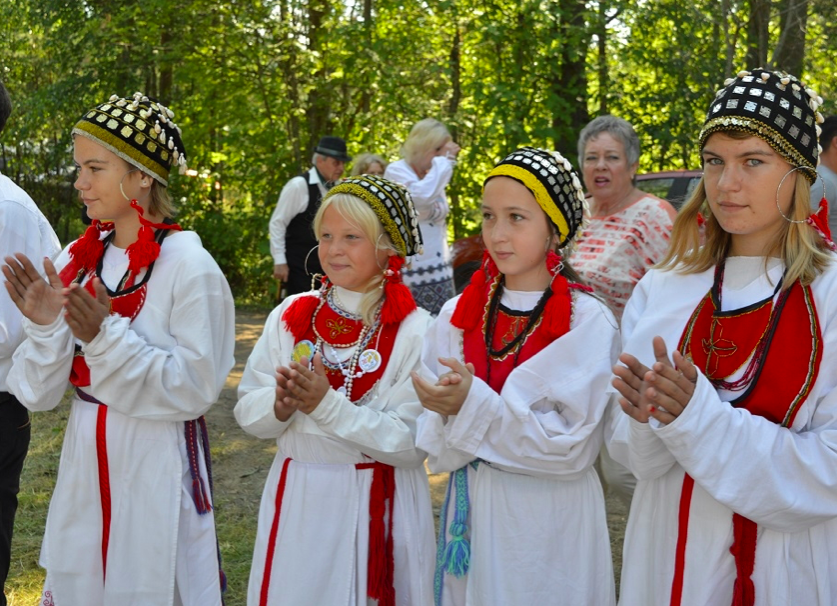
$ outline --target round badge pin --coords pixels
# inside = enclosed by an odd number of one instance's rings
[[[301,358],[305,357],[310,361],[315,352],[314,344],[309,340],[303,340],[295,344],[292,354],[292,361],[299,363]]]
[[[367,349],[362,352],[358,361],[358,365],[363,372],[368,373],[373,372],[380,367],[382,360],[380,353],[376,350],[372,349]]]

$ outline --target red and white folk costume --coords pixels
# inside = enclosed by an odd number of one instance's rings
[[[690,402],[678,419],[666,426],[636,423],[618,410],[620,426],[611,453],[627,462],[639,480],[629,516],[619,602],[625,605],[666,604],[727,606],[731,605],[738,565],[731,549],[736,542],[749,550],[739,555],[738,567],[751,572],[757,606],[797,604],[827,605],[837,603],[837,551],[837,437],[837,378],[825,369],[837,366],[837,268],[833,265],[806,289],[795,285],[779,319],[753,391],[740,407],[728,403],[743,394],[716,388],[702,372]],[[778,259],[771,260],[771,269],[764,275],[764,258],[733,257],[726,260],[720,310],[731,325],[712,328],[711,319],[703,331],[686,332],[699,306],[708,311],[715,270],[689,275],[652,270],[637,287],[623,317],[624,350],[649,366],[653,361],[650,344],[655,334],[663,337],[670,352],[682,344],[689,350],[703,351],[703,343],[714,344],[715,352],[708,360],[710,369],[718,362],[719,376],[733,364],[732,379],[740,379],[748,365],[740,352],[754,352],[758,338],[769,336],[768,319],[780,296],[774,292],[784,270]],[[766,304],[745,312],[734,312],[766,300]],[[764,318],[747,318],[762,311]]]
[[[85,236],[68,246],[54,263],[66,285],[76,279],[90,290],[92,277],[98,276],[109,290],[113,311],[102,323],[98,335],[88,343],[75,339],[62,313],[45,327],[25,320],[26,339],[16,352],[9,382],[17,397],[31,410],[51,410],[61,402],[70,381],[74,388],[56,483],[49,510],[39,563],[47,570],[42,605],[147,605],[220,606],[222,580],[215,532],[202,415],[215,403],[234,362],[234,305],[226,279],[195,233],[180,231],[178,226],[144,224],[139,242],[126,250],[111,245],[109,225],[91,226]],[[120,116],[151,109],[151,102],[141,97],[122,101]],[[101,144],[103,136],[120,150],[125,144],[98,132],[85,134]],[[118,107],[111,102],[90,110],[92,119]]]
[[[831,371],[837,364],[837,265],[832,261],[808,286],[784,283],[785,263],[776,257],[726,257],[722,264],[699,273],[683,273],[678,265],[669,271],[651,270],[636,287],[622,318],[623,350],[650,368],[653,363],[652,338],[661,335],[669,352],[678,349],[691,358],[699,371],[695,389],[685,409],[670,424],[640,423],[622,413],[614,402],[613,435],[609,440],[611,455],[630,467],[638,480],[627,524],[619,602],[625,606],[776,606],[794,604],[829,606],[837,603],[837,387],[837,376]],[[701,136],[701,146],[713,131],[739,130],[763,139],[811,181],[817,157],[818,96],[789,75],[758,70],[730,79],[712,102]],[[822,209],[807,222],[824,238],[823,247],[832,247]]]
[[[275,439],[278,448],[263,492],[248,592],[249,606],[288,604],[333,604],[395,606],[426,606],[432,603],[433,521],[427,476],[423,465],[426,454],[415,446],[415,421],[422,409],[416,399],[409,372],[418,369],[422,342],[429,329],[430,314],[417,308],[400,278],[401,256],[391,258],[382,307],[373,325],[365,326],[358,315],[362,294],[325,283],[321,291],[290,297],[271,313],[243,373],[235,415],[242,429],[260,438]],[[323,353],[331,388],[310,415],[297,411],[284,423],[275,418],[276,368],[317,352]],[[330,191],[328,197],[341,193],[365,195],[363,188],[393,186],[376,176],[351,177]],[[408,209],[403,199],[375,209],[377,214]],[[397,230],[396,223],[383,222],[398,249]],[[402,232],[411,252],[419,237]],[[400,217],[397,225],[409,226],[410,217]]]
[[[593,466],[602,445],[607,396],[605,390],[618,344],[617,323],[605,304],[557,273],[560,259],[552,252],[545,260],[554,279],[545,292],[508,291],[489,256],[464,292],[444,305],[424,346],[422,375],[432,383],[449,369],[438,362],[439,357],[451,357],[476,365],[472,386],[459,413],[447,418],[426,409],[419,419],[417,444],[427,452],[431,471],[452,473],[441,518],[434,591],[437,606],[505,606],[510,604],[613,605],[615,600],[611,555],[601,484]],[[574,185],[570,164],[542,150],[522,149],[509,156],[488,176],[507,176],[525,184],[556,226],[564,247],[581,226],[583,195]]]

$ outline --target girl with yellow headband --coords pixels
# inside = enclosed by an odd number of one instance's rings
[[[584,202],[580,181],[568,161],[556,153],[525,147],[509,155],[491,171],[484,185],[482,235],[487,250],[482,264],[461,296],[446,303],[424,345],[422,371],[412,378],[424,411],[419,419],[418,446],[428,452],[431,471],[451,473],[446,501],[441,514],[434,589],[436,605],[583,604],[612,605],[615,601],[610,549],[601,484],[593,467],[602,443],[608,380],[618,341],[616,323],[609,309],[591,294],[557,252],[571,246],[582,225]]]

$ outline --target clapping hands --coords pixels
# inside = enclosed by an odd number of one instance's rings
[[[672,422],[684,411],[694,393],[698,372],[694,365],[678,351],[673,352],[673,364],[669,359],[665,343],[661,337],[655,337],[652,343],[656,361],[650,369],[642,364],[632,355],[623,353],[618,359],[623,365],[614,366],[613,371],[616,376],[612,383],[622,396],[619,401],[624,412],[639,422],[646,423],[651,416],[664,425]]]
[[[64,286],[53,264],[48,258],[44,259],[45,280],[25,254],[19,253],[4,258],[6,264],[2,268],[6,288],[12,300],[24,316],[36,324],[43,325],[51,324],[63,310],[64,316],[75,337],[84,342],[90,342],[98,335],[102,323],[110,311],[110,300],[105,287],[97,277],[93,278],[93,286],[96,293],[95,299],[85,288],[75,283],[68,287]]]

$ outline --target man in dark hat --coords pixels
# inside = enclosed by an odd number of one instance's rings
[[[7,377],[11,368],[13,352],[24,339],[23,318],[6,289],[0,286],[0,605],[6,605],[3,589],[10,568],[11,544],[20,478],[30,439],[30,427],[27,409],[9,392]],[[55,258],[60,251],[59,241],[49,223],[29,195],[0,172],[0,260],[15,253],[23,253],[39,263],[45,257]],[[12,111],[11,99],[4,85],[0,81],[0,131],[1,133]]]
[[[324,136],[319,141],[312,158],[312,167],[308,172],[293,178],[283,188],[269,224],[271,254],[274,260],[274,277],[282,282],[287,295],[308,291],[311,287],[311,276],[315,273],[323,273],[315,248],[317,243],[311,226],[323,196],[333,184],[342,177],[346,162],[350,161],[344,140],[334,136]]]

